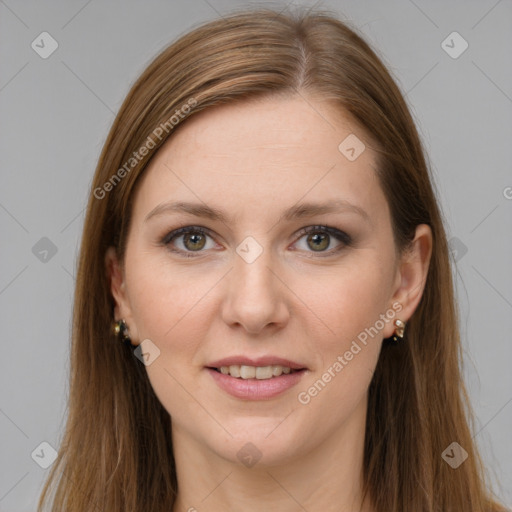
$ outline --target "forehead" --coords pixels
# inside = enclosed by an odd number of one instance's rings
[[[214,208],[232,213],[235,219],[245,213],[255,220],[266,214],[276,215],[298,202],[324,202],[330,200],[342,199],[359,205],[371,215],[378,217],[386,206],[375,172],[375,157],[365,133],[346,113],[332,103],[298,96],[247,101],[210,108],[190,118],[166,143],[157,153],[146,170],[139,187],[135,203],[135,215],[145,215],[160,202],[175,200],[202,202]]]

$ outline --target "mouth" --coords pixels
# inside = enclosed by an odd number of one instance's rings
[[[239,399],[250,400],[259,400],[270,399],[277,396],[296,385],[308,370],[304,365],[280,358],[274,357],[264,357],[257,359],[252,359],[242,356],[235,356],[214,362],[205,367],[208,372],[220,389]]]

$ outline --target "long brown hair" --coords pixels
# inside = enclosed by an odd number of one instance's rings
[[[355,30],[325,11],[285,14],[263,9],[235,14],[197,27],[159,54],[131,88],[110,130],[95,173],[83,231],[74,302],[68,418],[60,449],[40,498],[39,511],[51,500],[53,511],[80,512],[97,510],[113,512],[171,511],[177,491],[169,415],[155,396],[142,363],[112,335],[113,305],[104,257],[108,246],[115,246],[122,261],[136,182],[157,150],[188,118],[214,105],[279,94],[312,93],[334,102],[358,121],[372,142],[378,157],[377,174],[390,207],[396,250],[406,249],[418,224],[429,224],[433,234],[433,251],[423,296],[407,327],[405,339],[399,346],[384,345],[369,391],[364,460],[364,487],[378,512],[489,512],[499,509],[486,489],[482,467],[469,427],[472,416],[460,370],[461,349],[448,246],[442,218],[418,133],[402,94],[379,58]],[[469,455],[456,470],[447,465],[441,454],[455,440]]]

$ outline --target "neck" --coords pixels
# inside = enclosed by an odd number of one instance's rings
[[[260,462],[249,468],[239,463],[219,456],[204,444],[191,437],[178,426],[173,424],[173,439],[178,485],[178,496],[172,512],[189,512],[239,510],[246,512],[258,512],[262,510],[289,512],[300,510],[311,512],[324,512],[334,510],[338,512],[373,512],[370,503],[362,500],[362,470],[364,443],[364,415],[356,420],[355,413],[339,430],[334,432],[320,445],[306,453],[298,451],[285,462],[264,465]]]

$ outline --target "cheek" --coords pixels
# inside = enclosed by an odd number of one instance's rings
[[[327,279],[320,281],[325,283],[322,292],[317,286],[314,293],[306,294],[306,289],[302,288],[299,293],[306,297],[308,305],[321,320],[322,327],[315,331],[314,347],[318,355],[318,366],[315,371],[301,388],[306,394],[302,403],[311,399],[311,405],[320,409],[329,408],[335,403],[340,405],[333,414],[342,417],[355,407],[364,396],[373,374],[380,352],[383,328],[390,319],[382,320],[388,306],[387,301],[389,294],[389,272],[378,258],[361,257],[343,269],[339,269]]]
[[[362,332],[374,326],[389,305],[388,301],[390,294],[390,283],[389,270],[386,265],[370,254],[366,255],[358,254],[347,264],[318,279],[304,279],[298,280],[294,289],[316,315],[323,325],[322,331],[325,335],[319,336],[318,340],[328,352],[341,349]],[[378,330],[382,329],[381,321],[377,325]]]
[[[192,267],[182,268],[172,263],[163,249],[155,254],[151,254],[134,248],[132,257],[127,266],[127,284],[130,291],[130,303],[141,338],[150,338],[160,345],[176,342],[183,324],[187,324],[192,316],[197,315],[203,306],[208,290],[213,284],[211,277],[207,275],[197,276]]]
[[[201,390],[197,389],[194,377],[197,370],[194,366],[197,354],[200,353],[202,340],[206,338],[208,322],[199,321],[208,302],[207,292],[213,286],[209,279],[194,279],[193,272],[184,272],[174,266],[171,273],[171,265],[159,259],[141,261],[143,257],[139,259],[133,258],[127,278],[133,315],[140,339],[149,339],[158,347],[159,355],[146,369],[152,387],[159,400],[170,415],[185,422],[189,416],[194,417],[205,415],[202,409],[194,410],[196,403],[191,397],[201,396]],[[184,418],[182,411],[188,411]]]

